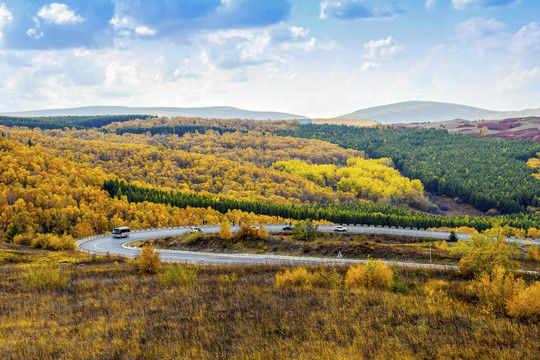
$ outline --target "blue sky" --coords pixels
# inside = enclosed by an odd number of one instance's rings
[[[283,111],[314,117],[336,116],[367,107],[409,100],[426,100],[450,102],[499,110],[515,110],[540,107],[540,2],[536,0],[414,0],[392,1],[348,0],[84,0],[64,1],[0,0],[0,112],[97,105],[196,107],[224,105],[253,110]]]

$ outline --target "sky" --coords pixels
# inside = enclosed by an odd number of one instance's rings
[[[409,100],[440,101],[480,107],[492,110],[517,110],[540,107],[540,1],[536,0],[292,0],[61,0],[57,2],[37,0],[0,0],[0,112],[18,111],[100,105],[193,107],[232,106],[249,110],[289,112],[314,118],[339,116],[359,109]]]

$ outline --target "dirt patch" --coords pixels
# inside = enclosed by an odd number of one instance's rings
[[[430,193],[425,192],[426,196],[428,196],[433,203],[436,204],[443,214],[449,216],[460,216],[464,215],[473,216],[481,216],[485,214],[471,205],[462,202],[458,199],[448,197],[444,195],[434,195]]]

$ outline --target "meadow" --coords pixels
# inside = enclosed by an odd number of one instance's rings
[[[402,359],[414,358],[427,359],[531,359],[537,357],[540,340],[539,319],[511,316],[496,310],[490,311],[471,287],[471,280],[453,271],[394,268],[393,288],[353,287],[347,282],[348,267],[302,267],[305,274],[334,274],[325,282],[278,283],[278,279],[299,269],[287,266],[211,266],[189,267],[196,276],[193,281],[175,284],[164,281],[162,275],[175,265],[166,265],[156,274],[141,274],[135,261],[110,256],[93,257],[73,252],[52,252],[3,243],[0,247],[0,358],[79,359],[309,359],[361,359],[365,358]],[[530,284],[536,278],[530,277],[523,280]],[[57,275],[43,278],[44,273]],[[35,281],[36,277],[49,280]]]

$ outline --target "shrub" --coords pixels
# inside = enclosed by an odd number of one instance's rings
[[[152,274],[156,274],[159,270],[161,266],[161,261],[159,257],[159,253],[157,252],[154,253],[154,248],[151,244],[145,243],[142,249],[141,256],[138,262],[138,271],[141,273]]]
[[[6,242],[9,243],[13,242],[15,236],[16,236],[22,232],[22,231],[18,223],[16,222],[15,222],[11,224],[5,236]]]
[[[421,292],[425,295],[432,297],[438,295],[438,296],[442,295],[442,296],[446,295],[446,290],[450,287],[450,283],[446,281],[439,279],[429,279],[424,285],[422,290]]]
[[[232,238],[232,234],[230,224],[228,218],[225,217],[222,222],[221,224],[220,231],[220,235],[221,239],[228,240]]]
[[[511,259],[517,256],[517,243],[507,244],[503,236],[490,236],[476,233],[471,235],[469,244],[459,241],[456,247],[459,251],[463,253],[459,266],[462,273],[470,276],[477,275],[487,272],[491,272],[495,267],[500,266],[506,269],[511,269],[515,267],[517,263]]]
[[[283,273],[281,272],[276,275],[276,286],[280,287],[283,286],[317,287],[324,288],[335,288],[340,287],[343,281],[341,275],[334,270],[330,271],[322,270],[312,273],[303,267],[299,267],[292,270],[287,270]]]
[[[258,232],[258,237],[262,239],[264,239],[268,237],[269,236],[269,232],[266,231],[264,226],[265,225],[261,224],[259,229]]]
[[[307,286],[307,287],[311,286],[311,280],[312,274],[308,270],[303,267],[297,267],[293,271],[287,270],[283,273],[276,274],[276,286],[280,287],[283,286]]]
[[[530,246],[525,256],[525,260],[532,261],[540,261],[540,256],[538,252],[538,247],[534,245]]]
[[[241,240],[246,240],[255,238],[258,239],[259,237],[259,230],[256,228],[248,224],[242,223],[244,224],[241,224],[239,229],[238,232],[238,238]]]
[[[410,291],[409,286],[406,282],[404,282],[402,278],[398,274],[394,273],[393,280],[390,290],[394,293],[409,294]]]
[[[532,285],[518,293],[518,294],[508,301],[507,310],[508,315],[519,318],[528,319],[536,322],[540,322],[540,282],[536,281]]]
[[[446,241],[444,240],[443,240],[440,245],[437,246],[437,248],[443,251],[448,251],[448,246]]]
[[[39,248],[49,250],[75,250],[77,246],[73,240],[72,236],[60,236],[52,234],[37,234],[32,240],[30,245],[34,248]]]
[[[21,281],[21,285],[25,286],[32,289],[52,289],[62,287],[66,285],[69,279],[67,274],[61,272],[59,268],[48,265],[42,265],[38,267],[33,267],[24,275],[24,279]]]
[[[511,273],[507,273],[503,266],[497,265],[492,272],[483,272],[476,280],[471,283],[470,287],[474,294],[478,296],[480,303],[484,312],[489,313],[505,313],[507,302],[525,289],[525,282],[521,279],[514,279],[514,275]]]
[[[230,286],[236,283],[238,279],[236,273],[234,273],[229,277],[228,275],[224,274],[223,274],[218,277],[218,281],[224,286]]]
[[[188,267],[178,264],[176,265],[170,266],[163,272],[159,274],[159,278],[158,280],[161,285],[176,286],[190,287],[194,285],[198,271],[198,269],[193,267]]]
[[[13,243],[26,246],[30,246],[35,237],[35,234],[27,233],[23,233],[25,234],[20,234],[15,236],[13,239]]]
[[[312,241],[316,239],[318,232],[318,225],[313,223],[311,220],[297,222],[292,229],[292,239],[299,241]]]
[[[452,230],[449,235],[449,239],[447,239],[451,242],[457,242],[458,240],[458,238],[456,232],[453,230]]]
[[[345,280],[345,285],[350,288],[355,288],[362,287],[369,288],[388,289],[391,287],[393,280],[393,270],[388,266],[383,264],[380,259],[376,261],[369,259],[365,265],[360,264],[356,266],[351,266],[347,272]]]
[[[328,271],[323,269],[323,270],[316,272],[312,274],[311,282],[312,286],[316,287],[325,288],[338,288],[342,286],[343,280],[342,276],[335,270]]]

